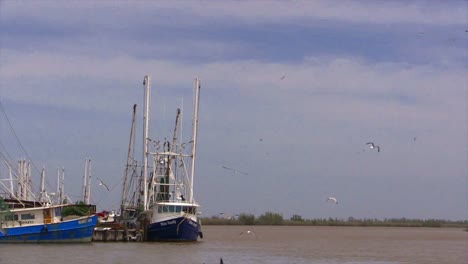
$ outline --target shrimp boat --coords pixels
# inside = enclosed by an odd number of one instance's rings
[[[54,203],[51,198],[44,189],[44,184],[45,170],[42,170],[40,195],[37,200],[30,187],[31,180],[27,169],[30,165],[22,166],[26,164],[24,160],[19,162],[18,170],[14,170],[12,164],[6,160],[2,154],[5,163],[9,169],[9,179],[0,179],[0,243],[23,243],[28,242],[39,243],[43,242],[50,243],[87,242],[91,242],[93,230],[97,222],[97,216],[94,214],[95,210],[95,206],[89,205],[75,205],[66,203],[62,191],[58,198]]]
[[[184,143],[180,143],[178,137],[180,123],[179,119],[181,111],[177,109],[174,133],[171,142],[167,140],[159,141],[153,141],[148,136],[149,131],[150,85],[150,77],[145,75],[143,84],[145,89],[144,119],[143,130],[144,134],[143,153],[142,191],[143,195],[141,198],[144,218],[148,219],[146,230],[146,241],[197,241],[198,237],[202,238],[201,224],[198,218],[199,205],[194,198],[194,188],[193,184],[195,168],[196,145],[197,141],[199,97],[200,85],[199,80],[195,78],[193,107],[192,134],[191,141]]]
[[[40,203],[27,201],[15,201],[6,199],[6,203],[15,209],[3,210],[8,212],[0,223],[0,243],[4,242],[8,243],[36,242],[56,243],[79,242],[91,242],[92,234],[97,221],[96,215],[91,215],[79,217],[69,220],[64,220],[61,214],[64,209],[68,205],[45,205]],[[18,206],[22,206],[19,208],[14,208]]]

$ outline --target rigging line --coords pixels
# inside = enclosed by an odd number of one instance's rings
[[[8,152],[6,148],[0,140],[0,146],[3,150],[3,151],[6,155],[7,159],[8,157],[8,162],[11,163],[13,159],[12,158]],[[4,157],[6,156],[2,154],[3,158]]]
[[[18,144],[21,149],[25,154],[30,161],[33,166],[39,174],[41,173],[40,171],[35,165],[27,152],[23,146],[13,127],[7,115],[0,97],[0,109],[4,115],[9,125],[10,130],[13,134],[15,137]]]

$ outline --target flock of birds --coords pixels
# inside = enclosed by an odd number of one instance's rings
[[[365,145],[374,150],[374,149],[378,152],[382,151],[381,150],[381,147],[373,142],[367,142]],[[222,168],[226,170],[231,171],[236,174],[239,174],[248,175],[248,173],[235,169],[228,167],[227,167],[223,165]],[[338,200],[334,197],[327,197],[326,202],[332,201],[334,204],[338,204]],[[285,78],[285,76],[283,76],[282,75],[281,80]],[[416,141],[416,137],[415,138],[414,136],[413,141]],[[263,139],[259,139],[259,141],[263,141]],[[247,233],[253,232],[251,231],[247,231]]]

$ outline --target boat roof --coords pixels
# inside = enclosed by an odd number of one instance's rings
[[[156,202],[157,205],[165,205],[182,206],[187,206],[200,207],[200,205],[196,203],[179,202]]]

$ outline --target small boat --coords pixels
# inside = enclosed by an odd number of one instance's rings
[[[38,202],[25,201],[8,199],[6,200],[0,197],[0,201],[7,205],[8,209],[3,208],[0,212],[2,219],[0,222],[0,243],[13,243],[36,242],[56,243],[79,242],[91,242],[93,230],[97,222],[97,217],[92,211],[92,207],[87,207],[90,209],[88,215],[63,217],[62,214],[67,208],[75,207],[77,205],[58,205],[42,204]]]
[[[195,168],[195,163],[198,123],[198,105],[200,85],[199,80],[195,78],[192,137],[189,142],[181,143],[178,137],[180,109],[177,109],[176,121],[172,141],[165,140],[156,142],[149,139],[148,135],[149,113],[149,77],[145,76],[144,84],[145,88],[144,133],[144,146],[142,182],[143,195],[140,199],[143,209],[139,218],[147,219],[146,232],[146,241],[197,241],[198,237],[203,238],[200,221],[198,220],[199,204],[195,201],[193,183]],[[151,142],[152,150],[148,149]],[[188,153],[184,153],[186,149]]]

